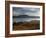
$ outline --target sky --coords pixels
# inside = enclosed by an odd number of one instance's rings
[[[28,8],[24,7],[13,7],[13,16],[25,15],[32,16],[39,16],[40,14],[40,8],[30,8],[26,7]],[[29,22],[33,20],[40,20],[40,18],[15,18],[14,17],[13,22],[25,22],[23,21]]]
[[[40,8],[35,8],[23,7],[13,7],[13,16],[23,15],[34,16],[39,16],[40,14]]]

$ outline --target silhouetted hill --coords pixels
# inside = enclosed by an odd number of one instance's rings
[[[18,16],[13,16],[13,18],[41,18],[38,16],[32,16],[24,15],[20,15]]]

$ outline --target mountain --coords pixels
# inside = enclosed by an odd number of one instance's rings
[[[38,16],[32,16],[24,15],[20,15],[18,16],[13,16],[13,18],[41,18]]]

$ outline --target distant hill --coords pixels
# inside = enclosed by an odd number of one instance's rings
[[[18,16],[13,16],[13,18],[41,18],[38,16],[32,16],[24,15],[20,15]]]

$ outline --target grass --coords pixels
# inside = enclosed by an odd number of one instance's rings
[[[27,22],[23,22],[25,23],[21,22],[17,23],[13,23],[13,30],[33,30],[40,29],[40,21],[39,21],[33,20],[35,21]]]

